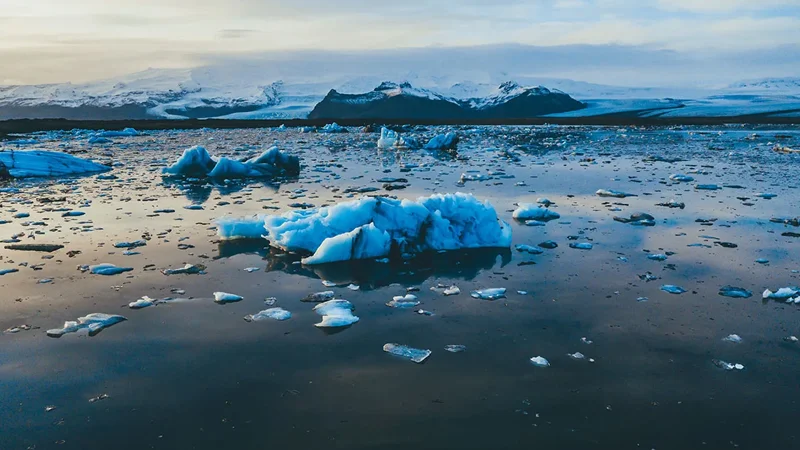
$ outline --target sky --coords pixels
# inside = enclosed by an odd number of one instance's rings
[[[314,58],[321,53],[375,56],[382,49],[388,55],[402,53],[407,49],[437,49],[441,53],[453,47],[480,49],[519,44],[543,51],[553,50],[572,62],[558,70],[540,67],[543,76],[564,76],[595,82],[621,81],[635,83],[634,71],[641,67],[641,81],[660,84],[691,82],[690,61],[701,63],[707,79],[718,70],[721,76],[800,76],[800,0],[405,0],[401,1],[327,0],[0,0],[0,85],[75,82],[113,77],[150,68],[181,68],[202,66],[226,61],[273,60],[277,57]],[[681,64],[660,66],[651,60],[664,56]],[[594,61],[586,63],[587,49],[596,49]],[[606,52],[616,58],[603,64]]]

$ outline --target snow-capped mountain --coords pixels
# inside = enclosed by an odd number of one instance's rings
[[[502,84],[485,97],[462,99],[445,96],[427,89],[416,88],[407,82],[402,83],[384,82],[372,91],[360,94],[343,94],[332,89],[321,102],[317,104],[308,117],[314,119],[347,119],[351,118],[376,119],[468,119],[485,118],[500,119],[534,117],[556,113],[561,113],[580,109],[585,106],[561,91],[551,91],[541,86],[531,87],[523,87],[513,82],[507,82]]]
[[[565,79],[538,77],[490,69],[448,72],[447,67],[435,67],[421,71],[390,71],[358,69],[357,73],[317,71],[254,63],[249,65],[217,65],[188,69],[151,69],[120,77],[88,83],[15,86],[0,86],[0,119],[23,118],[112,119],[183,118],[274,119],[305,118],[333,90],[343,99],[365,101],[364,95],[423,99],[441,101],[443,106],[450,105],[444,113],[454,114],[455,108],[479,110],[523,102],[528,97],[538,100],[568,97],[586,104],[586,108],[567,107],[551,109],[559,115],[586,116],[625,112],[633,115],[654,114],[672,116],[688,115],[795,114],[800,110],[800,78],[785,77],[745,81],[716,89],[704,88],[628,87],[603,85]],[[503,112],[514,117],[547,114],[546,109]]]

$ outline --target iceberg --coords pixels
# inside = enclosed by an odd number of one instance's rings
[[[282,174],[293,175],[300,174],[300,161],[298,157],[281,152],[275,145],[257,156],[243,161],[234,160],[226,157],[212,158],[203,146],[196,146],[185,150],[180,158],[174,163],[161,171],[166,175],[170,175],[190,177],[231,178],[252,178],[269,177]]]
[[[488,202],[481,202],[472,195],[458,193],[454,194],[437,194],[415,200],[401,200],[379,197],[367,197],[323,208],[291,211],[280,215],[266,215],[245,219],[224,218],[216,221],[220,239],[237,239],[266,237],[271,246],[292,252],[306,252],[312,255],[302,260],[303,264],[319,264],[339,261],[388,257],[406,253],[482,248],[509,248],[511,243],[511,227],[497,217],[495,209]]]
[[[540,222],[544,222],[554,220],[560,218],[560,214],[545,207],[536,204],[526,203],[520,203],[518,208],[513,212],[512,217],[520,221],[535,220]]]
[[[75,321],[69,321],[65,322],[63,327],[59,329],[51,329],[46,331],[47,336],[58,338],[68,333],[77,332],[84,329],[88,330],[90,337],[98,333],[103,329],[111,326],[117,323],[127,320],[125,317],[118,315],[113,315],[101,313],[92,313],[79,318]]]
[[[349,301],[341,299],[336,299],[317,304],[313,309],[316,313],[322,316],[322,321],[314,325],[319,328],[335,328],[349,326],[359,321],[359,317],[353,315],[354,306]]]
[[[339,125],[335,122],[332,123],[328,124],[327,124],[320,129],[319,132],[324,133],[346,133],[347,129]]]
[[[424,146],[424,149],[429,150],[454,150],[459,142],[459,136],[454,132],[449,132],[446,134],[441,134],[434,137]]]
[[[39,150],[13,150],[9,151],[0,151],[0,177],[24,178],[31,177],[46,177],[67,176],[98,173],[111,170],[111,168],[89,160],[79,158],[65,153]]]

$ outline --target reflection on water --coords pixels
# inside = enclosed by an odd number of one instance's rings
[[[266,272],[275,271],[329,281],[340,285],[355,284],[360,286],[362,290],[374,289],[396,283],[407,285],[418,285],[432,277],[453,278],[472,280],[482,271],[493,269],[499,263],[500,269],[511,262],[512,256],[510,249],[477,249],[442,252],[427,252],[416,256],[412,259],[382,263],[372,259],[340,262],[316,265],[305,265],[301,263],[302,255],[294,253],[285,253],[269,247],[265,239],[250,240],[222,241],[218,244],[219,258],[229,258],[241,254],[257,254],[267,261]]]
[[[297,177],[277,177],[273,179],[265,180],[260,180],[256,182],[252,180],[237,180],[218,183],[210,180],[188,179],[177,177],[164,177],[162,183],[164,187],[181,191],[189,201],[195,204],[202,204],[207,202],[215,188],[220,196],[228,196],[240,192],[246,188],[255,189],[255,188],[262,189],[266,192],[278,192],[281,182],[285,182],[296,181]]]

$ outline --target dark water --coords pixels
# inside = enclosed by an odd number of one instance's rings
[[[800,216],[798,155],[779,155],[771,151],[774,141],[797,147],[798,130],[743,129],[629,130],[594,128],[499,128],[465,129],[458,160],[442,154],[374,150],[375,134],[322,135],[258,130],[162,133],[121,140],[106,148],[88,148],[89,155],[125,163],[114,171],[119,180],[59,180],[19,184],[20,193],[1,193],[5,219],[16,209],[32,215],[1,226],[8,235],[41,230],[35,242],[66,242],[50,261],[35,253],[0,250],[0,267],[18,267],[20,272],[1,276],[0,329],[25,324],[41,328],[0,336],[0,449],[95,448],[211,448],[652,449],[800,448],[794,420],[800,407],[800,345],[783,339],[800,333],[800,306],[761,300],[761,291],[800,284],[800,239],[780,235],[798,229],[770,222],[769,218]],[[489,200],[513,227],[515,245],[554,240],[560,245],[539,255],[497,250],[426,256],[403,266],[350,262],[311,269],[256,242],[216,243],[212,220],[225,214],[280,213],[292,202],[330,203],[343,200],[346,187],[381,186],[373,180],[385,176],[408,177],[410,188],[389,193],[410,198],[437,192],[467,191]],[[203,143],[212,154],[246,152],[276,140],[302,156],[305,166],[300,179],[221,186],[162,182],[158,169],[182,148]],[[333,335],[312,326],[320,319],[301,298],[326,289],[321,280],[361,285],[359,292],[338,286],[331,289],[355,305],[360,322]],[[92,337],[72,333],[55,340],[43,332],[91,312],[122,314],[129,319]],[[547,196],[562,217],[542,227],[527,227],[510,219],[515,202],[529,202]],[[141,296],[168,297],[172,288],[184,289],[193,300],[132,311],[123,306]],[[71,207],[93,200],[86,216],[63,219],[36,199],[64,195]],[[389,341],[434,351],[422,365],[399,359],[381,351]],[[419,287],[420,307],[435,314],[429,317],[383,305],[412,286]],[[266,296],[294,314],[290,320],[247,323],[242,318],[263,309]],[[135,271],[111,277],[83,274],[74,266],[101,262],[132,266]],[[207,264],[207,275],[164,276],[156,270],[189,262]],[[501,170],[515,177],[456,185],[461,172]],[[138,239],[146,231],[154,236],[137,256],[123,256],[113,242]],[[655,227],[633,227],[611,218],[645,211],[656,217]],[[471,289],[507,287],[509,297],[491,302],[469,297]],[[49,135],[43,148],[83,148],[80,138]],[[737,299],[717,295],[724,284],[752,290],[753,298]],[[216,289],[244,296],[244,301],[222,306],[210,300]],[[601,187],[639,194],[625,199],[599,198],[593,193]],[[700,168],[694,183],[671,183],[667,176]],[[458,285],[462,294],[445,297],[428,289],[440,283]],[[675,163],[645,162],[645,155],[669,155],[687,160]],[[746,369],[726,371],[713,365],[713,358],[744,365]],[[570,235],[595,245],[592,250],[569,249]],[[694,190],[696,183],[744,186],[713,191]],[[688,291],[676,296],[659,290],[662,284],[677,284]],[[687,203],[684,210],[654,206],[672,198]],[[533,366],[528,359],[541,355],[552,363],[547,369]],[[676,252],[663,262],[648,260],[648,253]],[[498,156],[496,149],[513,149],[519,162]],[[465,353],[446,353],[447,344],[466,344]],[[202,212],[181,209],[189,202],[204,202]],[[646,283],[637,276],[649,271],[660,279]],[[721,340],[733,332],[744,339],[738,344]],[[779,194],[770,201],[753,196],[764,191]],[[152,215],[158,208],[175,208],[175,214]],[[715,240],[736,243],[736,249],[713,244]],[[568,357],[578,351],[595,362]],[[42,271],[18,265],[43,263]],[[47,226],[21,225],[41,219]],[[300,188],[306,197],[289,198]],[[178,251],[179,242],[196,247]],[[83,251],[72,259],[66,250]]]

